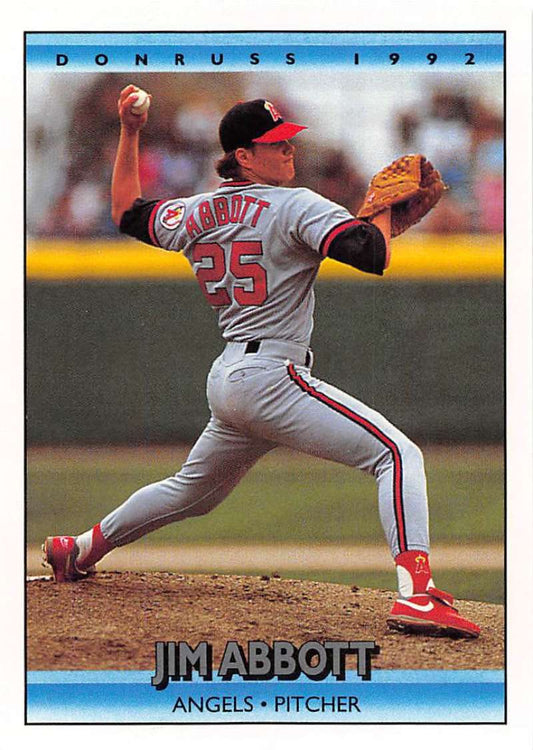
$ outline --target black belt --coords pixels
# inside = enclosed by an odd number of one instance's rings
[[[245,354],[254,354],[258,352],[262,341],[257,340],[253,340],[246,343]],[[311,354],[309,350],[306,352],[305,365],[307,368],[311,362]]]

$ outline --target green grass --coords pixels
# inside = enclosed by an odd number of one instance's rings
[[[145,537],[139,544],[179,543],[338,543],[349,544],[383,542],[383,535],[379,521],[375,483],[371,477],[346,467],[284,451],[274,451],[260,462],[244,479],[228,499],[209,515],[170,525]],[[176,472],[186,457],[185,448],[140,451],[103,450],[30,451],[27,464],[27,535],[29,544],[40,544],[46,535],[59,533],[77,533],[90,527],[140,487]],[[503,542],[503,463],[501,450],[493,448],[425,449],[430,505],[431,542],[457,544]],[[504,598],[504,571],[445,570],[436,574],[436,584],[459,598],[502,603]],[[391,590],[396,590],[396,576],[391,562],[391,572],[282,570],[282,577],[308,579]]]
[[[488,602],[503,604],[505,595],[503,571],[452,571],[440,571],[436,577],[436,583],[440,588],[452,592],[455,598]],[[397,591],[397,582],[396,575],[391,565],[391,572],[347,571],[325,571],[301,570],[283,571],[280,576],[285,579],[289,578],[337,583],[347,585],[355,585],[361,588],[370,588]]]
[[[369,543],[383,540],[377,506],[377,492],[372,478],[355,470],[329,462],[278,450],[265,457],[244,479],[228,499],[209,515],[170,525],[150,535],[148,543],[173,542],[242,542]],[[37,543],[50,533],[77,533],[90,527],[140,487],[176,472],[187,454],[183,449],[176,449],[176,459],[170,460],[168,451],[147,450],[145,454],[109,449],[108,454],[98,451],[30,452],[27,464],[27,534],[29,543]],[[500,452],[493,448],[472,450],[425,451],[430,503],[430,528],[432,543],[497,542],[503,541],[503,466]]]

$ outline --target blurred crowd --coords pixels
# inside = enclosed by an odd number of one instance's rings
[[[446,233],[498,233],[503,231],[504,119],[475,98],[440,89],[434,91],[427,106],[410,107],[409,112],[399,112],[392,128],[401,153],[427,153],[450,187],[439,205],[419,227],[419,231]],[[101,76],[86,90],[75,108],[68,137],[67,160],[63,170],[63,182],[58,196],[34,225],[29,228],[34,236],[92,238],[119,234],[110,219],[110,182],[118,135],[116,92]],[[217,138],[218,124],[225,109],[208,94],[199,92],[177,104],[172,101],[152,109],[149,126],[143,132],[140,165],[143,197],[156,199],[188,195],[213,189],[220,183],[213,164],[221,153]],[[305,148],[297,152],[297,184],[304,185],[345,206],[355,213],[363,198],[370,175],[362,174],[355,155],[308,140]],[[299,117],[286,106],[282,110],[286,119]]]

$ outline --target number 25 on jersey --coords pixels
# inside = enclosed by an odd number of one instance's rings
[[[231,246],[231,251],[229,257],[229,271],[235,280],[232,285],[232,289],[228,288],[229,280],[227,276],[226,258],[224,249],[219,243],[197,243],[194,248],[192,257],[195,264],[201,264],[194,270],[203,293],[209,304],[216,308],[232,305],[231,292],[236,303],[241,306],[257,306],[263,304],[267,297],[267,277],[265,268],[258,262],[253,260],[245,260],[246,256],[263,256],[262,243],[259,241],[234,241]],[[225,278],[225,285],[220,284]]]

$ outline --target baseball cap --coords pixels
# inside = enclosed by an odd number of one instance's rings
[[[256,99],[250,101],[237,103],[225,114],[220,123],[219,130],[219,137],[223,150],[227,153],[239,147],[248,147],[252,143],[273,143],[289,139],[308,127],[284,121],[279,112],[273,104],[263,99]]]

